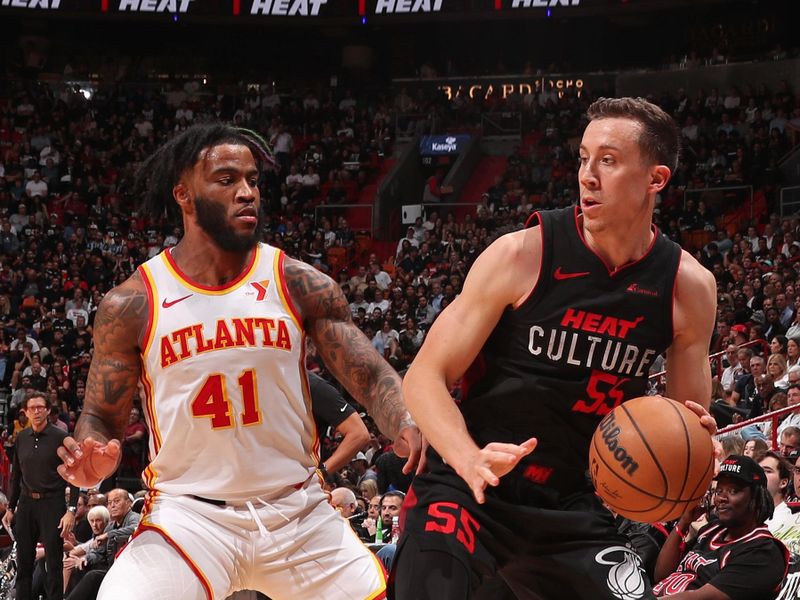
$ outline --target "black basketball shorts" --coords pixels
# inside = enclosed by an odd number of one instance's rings
[[[648,600],[653,598],[650,581],[641,566],[641,561],[626,538],[616,531],[613,517],[592,493],[586,492],[568,498],[558,510],[510,503],[501,499],[488,487],[485,505],[477,503],[463,480],[448,466],[435,459],[429,462],[432,471],[415,479],[405,501],[401,518],[402,533],[391,573],[389,598],[395,600],[561,600]]]

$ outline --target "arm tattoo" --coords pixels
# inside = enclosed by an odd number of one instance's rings
[[[136,272],[130,279],[108,293],[99,306],[95,319],[93,335],[94,353],[87,380],[84,409],[76,427],[76,439],[81,440],[90,435],[106,442],[112,438],[121,439],[137,389],[141,368],[139,352],[139,338],[144,328],[148,313],[147,297],[140,275]]]
[[[349,305],[339,286],[330,278],[304,263],[286,259],[284,271],[286,282],[292,298],[299,307],[307,332],[314,342],[326,366],[358,402],[365,406],[382,432],[393,440],[402,428],[414,424],[402,400],[400,377],[375,349],[371,343],[352,321]]]

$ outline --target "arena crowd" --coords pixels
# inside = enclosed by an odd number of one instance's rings
[[[585,110],[597,94],[585,89],[582,95],[511,96],[506,102],[455,102],[404,92],[365,99],[353,91],[280,93],[271,87],[224,94],[161,93],[134,85],[97,88],[89,98],[74,87],[16,82],[0,103],[0,385],[7,390],[3,439],[6,476],[15,438],[28,424],[18,407],[30,390],[44,391],[51,405],[51,423],[71,432],[81,411],[92,348],[92,323],[102,296],[149,258],[180,240],[181,228],[141,218],[129,193],[135,169],[164,139],[198,121],[225,120],[259,132],[271,142],[277,164],[259,181],[266,207],[264,240],[328,273],[347,295],[354,321],[399,373],[409,366],[437,315],[457,296],[473,261],[498,235],[522,227],[532,211],[568,206],[577,202],[576,143],[585,122]],[[778,160],[800,141],[800,92],[784,82],[773,90],[763,86],[660,95],[653,99],[675,117],[684,143],[680,166],[656,208],[655,223],[662,233],[690,250],[715,276],[718,288],[718,325],[710,352],[718,352],[712,409],[720,424],[733,423],[797,403],[799,409],[779,424],[777,453],[770,454],[770,428],[751,426],[724,440],[729,454],[748,454],[779,475],[779,488],[772,490],[777,508],[770,530],[800,539],[791,506],[800,492],[799,462],[800,444],[800,218],[780,216]],[[389,248],[360,244],[343,211],[316,220],[315,207],[352,203],[366,186],[374,183],[396,137],[394,116],[399,112],[435,113],[452,126],[491,110],[519,110],[523,115],[523,140],[474,211],[465,215],[433,206]],[[362,414],[369,436],[347,467],[325,475],[333,501],[365,542],[387,541],[411,479],[369,417]],[[146,459],[148,434],[140,403],[131,411],[118,478],[101,491],[113,496],[118,485],[136,493]],[[334,452],[343,437],[332,426],[321,431],[323,463]],[[311,347],[306,361],[309,371],[327,377],[324,365]],[[81,501],[88,508],[103,501],[94,490]],[[379,556],[390,566],[391,549],[384,545]]]

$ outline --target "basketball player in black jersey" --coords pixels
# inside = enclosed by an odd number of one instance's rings
[[[652,225],[655,196],[664,189],[677,165],[678,139],[673,120],[659,108],[641,99],[600,99],[589,108],[589,122],[580,147],[580,207],[534,214],[527,229],[500,237],[478,259],[467,277],[462,294],[439,316],[404,381],[404,400],[433,449],[428,454],[429,473],[416,479],[406,499],[402,534],[393,575],[396,600],[487,598],[629,600],[654,597],[638,558],[615,531],[613,517],[598,502],[586,473],[590,438],[602,417],[621,402],[645,394],[649,366],[662,351],[667,351],[667,396],[687,402],[712,434],[716,426],[707,412],[711,386],[707,353],[715,319],[715,283],[711,274]],[[447,390],[461,378],[467,388],[459,408]]]

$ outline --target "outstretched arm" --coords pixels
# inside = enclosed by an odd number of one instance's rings
[[[284,274],[292,299],[299,308],[307,333],[314,342],[326,366],[336,378],[361,405],[365,406],[381,431],[394,440],[397,453],[402,456],[409,455],[409,462],[415,462],[419,452],[418,431],[403,402],[401,392],[401,381],[397,373],[378,353],[366,337],[353,322],[347,300],[338,285],[330,278],[309,265],[296,260],[287,258],[284,265]]]
[[[535,284],[540,268],[541,235],[538,227],[502,236],[482,253],[468,274],[462,293],[439,315],[404,380],[405,400],[426,439],[470,487],[477,501],[484,503],[486,485],[497,486],[502,476],[510,472],[523,457],[534,449],[536,441],[531,439],[520,445],[493,442],[480,449],[472,438],[462,415],[449,393],[450,388],[473,362],[507,307],[516,305],[524,299]]]
[[[94,333],[94,353],[87,380],[84,407],[73,437],[67,437],[58,452],[65,464],[58,468],[62,476],[76,485],[90,487],[114,472],[120,459],[120,444],[136,392],[141,369],[139,343],[147,318],[148,301],[143,281],[137,272],[125,282],[108,293],[100,304],[95,318]]]

